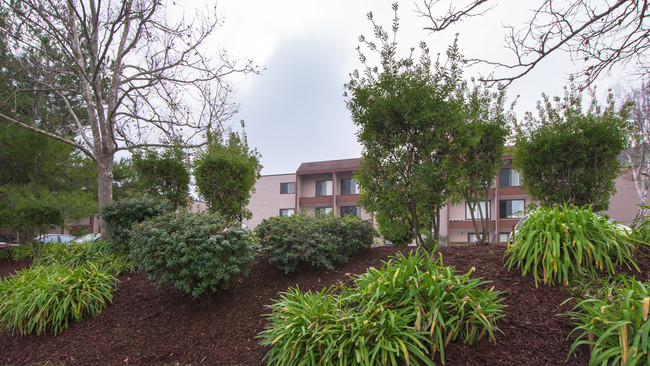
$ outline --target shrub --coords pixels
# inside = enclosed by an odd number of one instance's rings
[[[92,262],[87,262],[82,266],[71,268],[58,264],[54,264],[47,266],[39,266],[32,269],[26,269],[0,282],[0,327],[10,330],[12,334],[17,333],[21,335],[35,333],[39,335],[47,333],[57,334],[67,328],[70,321],[80,321],[88,314],[94,318],[112,299],[112,295],[117,279]]]
[[[32,247],[28,245],[24,244],[20,244],[20,245],[7,249],[0,251],[2,253],[2,257],[11,259],[16,260],[33,259],[34,255]]]
[[[181,211],[177,211],[152,218],[142,223],[134,225],[131,237],[131,254],[139,270],[158,282],[159,286],[170,284],[196,297],[208,290],[215,292],[226,287],[229,281],[236,276],[245,274],[253,257],[253,241],[250,231],[239,226],[229,227],[227,220],[216,214],[200,214]]]
[[[553,208],[539,207],[521,222],[506,251],[508,269],[515,267],[520,268],[523,275],[532,271],[536,286],[541,281],[550,285],[557,283],[567,284],[582,272],[593,273],[597,270],[605,271],[610,274],[615,273],[615,267],[624,265],[638,269],[633,255],[634,247],[626,232],[604,217],[594,214],[589,206],[580,208],[566,205]]]
[[[344,262],[361,247],[370,247],[373,242],[375,231],[370,222],[357,217],[347,216],[340,218],[333,215],[295,215],[282,217],[272,217],[264,220],[256,227],[256,234],[260,238],[262,250],[270,254],[269,262],[288,273],[293,271],[300,265],[307,265],[320,268],[333,269],[335,264]]]
[[[105,223],[105,228],[110,235],[114,251],[125,252],[129,252],[129,242],[131,226],[135,223],[141,222],[148,218],[160,215],[171,210],[172,206],[170,202],[164,199],[147,196],[141,196],[135,198],[107,203],[100,208],[100,214]]]
[[[66,243],[49,243],[44,246],[43,253],[33,261],[33,266],[57,264],[63,265],[72,269],[78,266],[82,266],[87,262],[92,262],[100,268],[114,276],[118,276],[123,273],[130,273],[134,271],[134,263],[125,257],[112,252],[109,242],[101,240],[96,242],[82,243],[69,245]]]
[[[576,328],[569,334],[579,333],[571,347],[569,357],[581,344],[589,345],[591,349],[590,365],[647,365],[650,361],[650,322],[648,318],[650,303],[650,284],[626,278],[621,275],[621,283],[613,286],[607,287],[597,296],[580,300],[570,315],[574,317]]]
[[[433,261],[424,250],[420,249],[407,257],[401,254],[384,263],[380,269],[372,268],[354,280],[354,287],[341,286],[339,295],[333,295],[333,289],[325,289],[318,293],[303,293],[298,289],[287,291],[269,307],[274,311],[267,315],[269,323],[259,336],[262,344],[271,346],[266,358],[269,364],[295,365],[304,364],[383,365],[388,364],[397,365],[400,359],[408,363],[434,365],[427,353],[439,353],[444,364],[444,347],[451,341],[457,339],[471,345],[486,335],[494,340],[497,320],[503,316],[498,292],[482,289],[487,282],[469,278],[471,271],[464,275],[457,275],[453,268],[443,266],[441,260]]]

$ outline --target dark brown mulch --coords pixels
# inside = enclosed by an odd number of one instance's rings
[[[69,365],[232,365],[262,365],[265,348],[259,345],[255,335],[264,327],[268,304],[280,292],[297,285],[304,290],[314,290],[348,280],[348,276],[363,273],[368,266],[379,266],[381,261],[401,249],[388,247],[365,250],[334,271],[303,271],[288,275],[270,266],[264,256],[256,258],[252,265],[250,275],[239,284],[210,298],[195,299],[170,287],[158,291],[144,275],[136,274],[122,276],[112,304],[96,318],[72,325],[59,336],[11,336],[5,331],[0,333],[0,364],[23,365],[42,364],[46,362]],[[474,276],[490,280],[497,290],[505,291],[505,317],[498,323],[503,333],[498,335],[495,343],[485,340],[474,346],[452,343],[445,349],[446,365],[563,365],[571,343],[565,339],[572,328],[569,317],[556,315],[570,311],[570,305],[560,305],[569,295],[563,288],[541,286],[536,289],[530,276],[524,278],[514,270],[509,272],[503,268],[503,246],[490,245],[444,248],[440,250],[446,265],[451,265],[464,272],[475,266]],[[588,348],[580,348],[577,356],[568,360],[568,365],[588,365]],[[0,258],[0,277],[14,272],[21,265]],[[650,277],[650,259],[642,257],[642,278]]]

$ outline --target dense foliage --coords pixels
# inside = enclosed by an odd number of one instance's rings
[[[490,188],[503,163],[502,159],[505,152],[505,144],[510,132],[507,125],[509,116],[504,111],[505,88],[496,93],[484,88],[476,87],[468,95],[466,111],[466,117],[468,125],[467,134],[471,135],[471,142],[462,164],[464,172],[462,182],[463,186],[462,195],[469,209],[474,228],[475,234],[479,244],[487,244],[489,237],[489,224],[490,214],[482,209],[482,202],[487,202]]]
[[[0,281],[0,327],[21,335],[32,334],[39,335],[49,333],[56,335],[68,327],[68,323],[79,321],[88,315],[94,317],[111,301],[113,292],[117,279],[96,262],[86,262],[82,265],[71,267],[56,263],[46,266],[38,266],[32,269],[25,269],[12,276]]]
[[[146,196],[139,196],[133,198],[120,201],[114,201],[100,207],[100,214],[105,224],[104,228],[108,232],[115,251],[128,253],[131,228],[133,224],[141,222],[148,218],[160,215],[171,210],[172,206],[170,202],[163,199]]]
[[[471,345],[486,336],[494,340],[497,320],[503,316],[498,292],[482,289],[486,282],[469,278],[471,271],[464,275],[456,274],[453,268],[443,266],[441,260],[433,260],[423,249],[406,257],[400,254],[382,265],[380,269],[371,268],[354,281],[354,287],[342,287],[336,296],[331,288],[315,293],[304,293],[297,289],[292,289],[285,293],[269,307],[274,311],[268,315],[269,323],[261,334],[262,344],[271,346],[266,358],[269,364],[296,365],[309,364],[338,365],[380,365],[419,364],[434,365],[431,359],[437,352],[444,364],[444,347],[455,339]]]
[[[573,318],[576,327],[572,333],[578,334],[571,348],[571,354],[581,345],[589,345],[591,350],[590,364],[613,365],[647,365],[650,360],[650,322],[648,318],[650,305],[650,284],[622,276],[620,281],[604,288],[597,295],[582,299],[578,299],[578,303],[570,314]]]
[[[233,224],[216,214],[201,214],[182,211],[176,211],[155,217],[133,226],[131,237],[131,255],[139,270],[158,282],[159,286],[170,284],[196,297],[208,291],[214,292],[226,288],[229,282],[246,273],[253,256],[254,241],[249,230]]]
[[[188,206],[188,196],[190,180],[190,174],[189,169],[185,161],[185,154],[180,147],[176,147],[167,149],[161,153],[151,151],[144,153],[137,153],[133,155],[132,164],[136,174],[136,186],[140,192],[153,196],[159,196],[164,198],[171,202],[174,208],[184,208]]]
[[[245,134],[239,135],[232,131],[225,142],[220,136],[210,136],[207,149],[201,154],[195,162],[194,174],[199,195],[206,203],[212,212],[216,212],[227,218],[239,221],[252,218],[252,214],[247,208],[255,183],[260,176],[261,165],[259,161],[260,155],[256,149],[249,149]]]
[[[532,198],[547,206],[560,205],[566,202],[580,206],[590,204],[596,212],[608,209],[610,195],[616,192],[614,180],[620,175],[620,165],[616,158],[626,147],[629,132],[626,109],[615,111],[613,99],[610,94],[606,108],[602,110],[594,98],[585,114],[582,107],[582,96],[574,86],[570,88],[561,100],[558,96],[552,100],[547,96],[543,96],[543,102],[538,103],[539,119],[534,119],[530,113],[527,116],[527,124],[517,133],[513,164],[522,174],[523,186]]]
[[[34,259],[33,266],[45,266],[57,264],[72,268],[83,265],[88,262],[92,262],[113,276],[118,276],[123,273],[129,273],[135,270],[133,263],[126,257],[113,252],[111,243],[106,241],[101,240],[96,242],[76,243],[69,245],[66,243],[45,243],[42,253]]]
[[[515,267],[521,270],[523,275],[529,272],[533,274],[536,286],[540,281],[548,285],[565,284],[586,272],[597,276],[596,270],[604,271],[608,274],[614,274],[616,266],[624,266],[638,268],[634,259],[634,247],[628,232],[621,226],[611,222],[608,218],[594,214],[588,205],[582,208],[565,204],[558,208],[539,207],[520,223],[510,241],[506,253],[507,257],[506,264],[509,269]]]
[[[353,216],[346,216],[342,218],[332,215],[317,215],[313,216],[300,214],[291,216],[273,217],[263,220],[256,228],[256,233],[260,240],[261,247],[263,251],[270,254],[269,262],[288,273],[294,271],[298,266],[303,265],[328,269],[333,269],[335,264],[347,261],[348,257],[362,247],[368,247],[372,246],[375,230],[370,222]]]

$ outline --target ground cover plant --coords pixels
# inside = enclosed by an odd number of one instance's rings
[[[636,280],[622,275],[619,280],[603,288],[598,294],[581,299],[569,315],[573,316],[576,327],[573,332],[577,333],[577,337],[573,343],[571,349],[572,354],[580,345],[588,345],[591,350],[590,364],[617,365],[635,365],[648,364],[650,360],[650,322],[648,318],[650,303],[650,283]]]
[[[230,222],[217,214],[176,211],[149,219],[132,227],[130,238],[130,254],[140,271],[147,274],[149,278],[158,282],[159,287],[169,284],[196,297],[208,291],[215,292],[228,286],[229,282],[239,276],[244,276],[253,257],[254,240],[251,232],[237,223]]]
[[[556,207],[539,207],[520,223],[509,244],[506,263],[508,269],[514,267],[520,269],[523,275],[532,272],[536,285],[540,282],[551,285],[568,284],[571,279],[578,278],[585,273],[596,275],[597,269],[613,276],[617,266],[638,269],[634,256],[635,247],[628,233],[605,217],[594,214],[589,206],[580,207],[565,205]]]
[[[95,242],[77,243],[70,245],[66,243],[49,243],[45,245],[42,254],[33,260],[33,266],[45,266],[55,264],[59,264],[71,268],[84,265],[87,262],[92,262],[114,276],[118,276],[123,273],[132,273],[135,269],[134,263],[126,257],[113,252],[110,243],[103,240]]]
[[[470,279],[471,270],[464,275],[457,274],[453,268],[444,266],[441,259],[432,259],[426,251],[419,250],[406,256],[400,254],[383,263],[379,269],[371,268],[352,282],[352,286],[344,286],[334,294],[331,288],[314,293],[291,289],[271,306],[272,313],[268,314],[269,324],[260,335],[263,344],[271,347],[267,355],[268,364],[297,365],[307,364],[340,365],[398,365],[398,359],[414,365],[433,365],[432,356],[437,353],[444,364],[444,348],[452,341],[459,340],[466,344],[474,344],[485,336],[494,341],[497,330],[496,321],[502,317],[502,306],[498,291],[482,288],[486,283],[478,279]]]
[[[117,282],[117,278],[106,271],[99,265],[92,262],[87,262],[82,265],[71,267],[56,263],[46,266],[38,266],[32,269],[25,269],[14,275],[7,278],[0,282],[0,327],[20,335],[33,334],[40,335],[45,333],[58,334],[68,327],[69,323],[79,321],[88,315],[94,318],[111,301],[114,288]]]
[[[261,250],[270,255],[269,262],[288,273],[294,271],[300,266],[309,266],[331,270],[335,264],[343,263],[360,248],[372,246],[375,230],[370,222],[353,216],[337,217],[333,215],[310,215],[301,214],[292,216],[274,217],[263,220],[256,228],[256,234],[260,241]]]

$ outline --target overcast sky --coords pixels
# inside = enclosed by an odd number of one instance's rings
[[[391,4],[396,0],[331,0],[318,2],[301,0],[219,0],[218,9],[225,23],[219,31],[219,46],[225,48],[234,58],[250,58],[266,70],[259,76],[250,76],[236,80],[236,97],[240,104],[240,112],[232,122],[235,127],[240,119],[245,120],[249,144],[257,148],[262,155],[263,174],[293,173],[304,162],[359,157],[362,149],[356,139],[356,128],[345,105],[343,84],[349,81],[349,74],[360,67],[356,49],[360,34],[372,38],[372,26],[365,16],[369,11],[373,12],[376,22],[389,30],[392,19]],[[403,51],[417,46],[421,40],[427,42],[432,54],[444,53],[458,31],[461,52],[466,56],[506,60],[508,54],[504,47],[502,23],[517,24],[530,16],[525,1],[504,1],[484,16],[473,18],[456,28],[434,35],[422,29],[430,23],[414,14],[414,1],[400,1],[399,16],[401,20],[398,42]],[[533,110],[542,93],[560,95],[567,80],[567,74],[576,68],[567,57],[558,54],[520,81],[514,82],[508,91],[512,101],[518,94],[517,115],[521,119],[525,110]],[[599,83],[600,94],[604,94],[616,76]],[[476,74],[477,70],[470,70],[465,74],[468,78]]]

